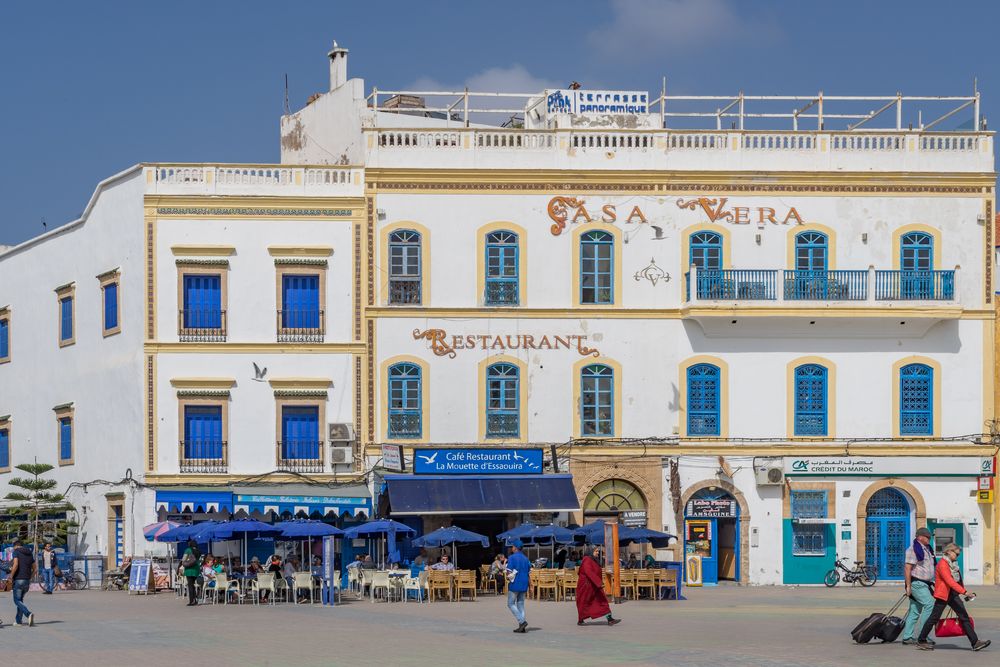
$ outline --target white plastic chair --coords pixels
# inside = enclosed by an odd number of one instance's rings
[[[298,592],[301,590],[308,590],[310,603],[314,603],[313,588],[313,575],[309,572],[298,572],[294,574],[293,581],[293,587],[292,594],[295,600],[296,604],[298,604]]]
[[[418,573],[418,577],[409,576],[404,578],[403,583],[403,602],[408,601],[408,593],[416,590],[419,604],[423,602],[423,598],[426,590],[426,584],[427,574],[425,569]]]
[[[381,589],[385,589],[386,593],[386,600],[388,601],[391,595],[392,588],[388,572],[382,571],[374,571],[371,581],[370,588],[370,594],[371,602],[374,603],[376,590]]]
[[[341,586],[341,573],[338,571],[334,572],[333,581],[333,596],[332,598],[334,603],[339,602],[342,595]]]
[[[254,597],[255,604],[259,604],[261,591],[268,593],[268,598],[269,604],[274,605],[276,600],[277,594],[276,579],[272,573],[258,573],[252,583],[252,593]]]

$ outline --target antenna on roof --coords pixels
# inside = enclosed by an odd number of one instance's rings
[[[284,79],[284,107],[286,115],[290,114],[289,100],[288,85],[288,76],[285,72]]]

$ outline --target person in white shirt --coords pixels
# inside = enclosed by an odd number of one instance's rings
[[[56,564],[55,552],[52,549],[51,543],[46,542],[42,554],[42,571],[44,588],[43,589],[43,594],[52,594],[55,586],[55,573],[54,569]]]
[[[431,568],[432,570],[447,571],[451,571],[455,570],[455,566],[451,563],[448,555],[445,554],[440,557],[440,561],[432,565]]]

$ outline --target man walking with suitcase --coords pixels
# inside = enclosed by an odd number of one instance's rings
[[[911,547],[905,551],[904,578],[906,594],[910,601],[902,636],[902,644],[909,645],[918,643],[915,635],[923,626],[930,615],[934,605],[934,598],[933,594],[934,584],[935,558],[930,544],[932,535],[926,527],[917,528],[916,536]]]

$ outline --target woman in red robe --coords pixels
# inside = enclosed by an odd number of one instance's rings
[[[578,570],[579,574],[576,595],[576,604],[578,611],[578,625],[584,625],[584,621],[592,618],[596,619],[605,616],[609,625],[615,625],[621,621],[612,617],[608,600],[603,589],[603,572],[599,561],[600,549],[595,547],[592,555],[585,555]]]

